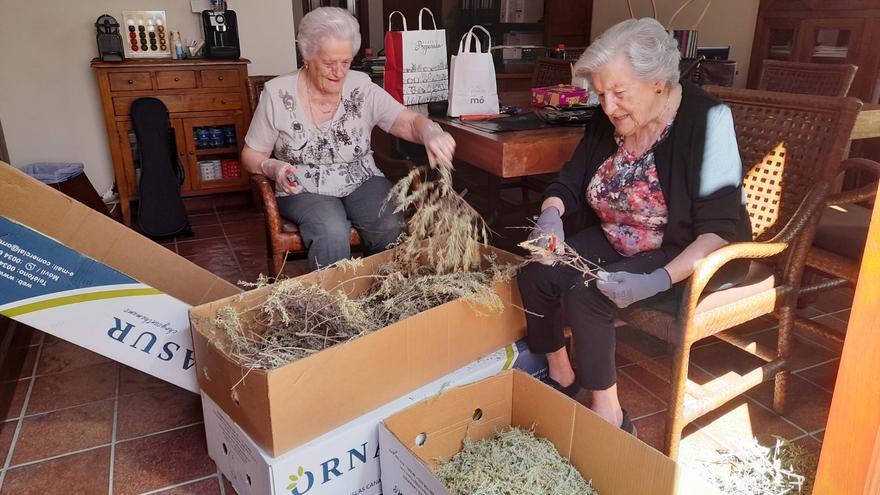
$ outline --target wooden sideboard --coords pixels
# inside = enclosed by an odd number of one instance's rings
[[[99,87],[123,220],[126,225],[131,225],[131,201],[137,199],[138,191],[139,164],[136,152],[136,141],[132,128],[130,113],[131,103],[142,96],[161,99],[168,109],[180,164],[184,172],[182,195],[191,196],[245,190],[249,187],[247,175],[242,167],[239,177],[213,178],[211,174],[203,175],[199,163],[225,159],[238,160],[251,117],[247,95],[247,60],[135,60],[112,63],[96,59],[91,62]],[[198,129],[226,128],[235,128],[235,145],[225,139],[223,146],[199,147],[196,137]]]

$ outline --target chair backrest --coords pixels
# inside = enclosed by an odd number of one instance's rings
[[[848,152],[850,135],[861,105],[860,101],[854,98],[816,96],[708,86],[707,90],[725,102],[732,110],[738,145],[744,169],[744,191],[755,240],[768,240],[781,230],[793,216],[807,194],[818,184],[831,184],[838,172],[840,164]]]
[[[536,60],[532,80],[532,88],[550,86],[560,84],[570,84],[572,81],[571,64],[573,61],[551,58],[540,58]]]
[[[248,76],[247,83],[247,89],[248,97],[251,113],[255,111],[261,94],[266,82],[278,76],[275,75],[256,75],[254,76]]]
[[[858,67],[851,64],[829,64],[796,62],[773,60],[762,61],[762,67],[757,89],[762,90],[823,96],[846,96],[852,83]]]

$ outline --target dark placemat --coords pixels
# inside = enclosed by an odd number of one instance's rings
[[[466,126],[472,127],[485,132],[494,133],[538,129],[551,126],[552,125],[542,120],[533,112],[527,112],[521,114],[500,118],[478,121],[456,121],[459,123]]]

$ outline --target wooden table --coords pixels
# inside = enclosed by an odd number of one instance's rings
[[[873,138],[880,137],[880,104],[865,104],[860,112],[858,116],[851,135],[852,140]]]
[[[494,133],[485,132],[460,123],[457,119],[443,117],[430,117],[452,135],[456,142],[455,157],[498,178],[509,178],[557,172],[564,163],[569,159],[584,134],[584,128],[580,126],[557,126],[540,129]],[[511,93],[501,93],[500,97],[504,105],[517,105],[527,108],[529,104],[530,92],[515,92]],[[427,114],[427,105],[418,105],[409,107],[415,111]]]

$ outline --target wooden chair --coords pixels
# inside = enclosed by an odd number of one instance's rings
[[[247,83],[247,93],[251,114],[253,114],[259,101],[260,96],[266,83],[266,82],[278,76],[274,75],[256,75],[252,76],[248,76]]]
[[[765,59],[762,63],[762,67],[757,89],[762,90],[801,94],[825,96],[846,96],[851,85],[858,67],[851,64],[831,64],[794,62]]]
[[[818,293],[846,285],[855,286],[866,239],[871,210],[855,203],[873,202],[880,177],[880,163],[862,158],[854,158],[842,162],[839,179],[834,183],[841,183],[843,174],[859,169],[873,177],[874,181],[857,189],[829,195],[806,262],[807,271],[801,289],[802,302],[813,300]],[[857,70],[856,66],[849,64],[828,64],[804,63],[764,60],[758,89],[830,96],[845,96],[848,92]],[[839,343],[843,342],[844,335],[830,326],[802,317],[796,317],[796,328]]]
[[[753,230],[753,241],[727,245],[706,257],[686,283],[678,308],[631,308],[621,312],[620,319],[632,326],[666,341],[673,350],[668,414],[666,423],[665,450],[672,459],[677,457],[682,429],[689,423],[751,388],[775,376],[774,409],[781,414],[785,407],[788,366],[798,286],[823,202],[848,148],[848,138],[862,103],[853,98],[831,98],[716,87],[706,87],[731,107],[744,170],[744,187],[747,207]],[[695,342],[713,336],[762,358],[767,363],[742,375],[729,374],[703,385],[687,380],[690,350]],[[738,325],[766,314],[774,314],[780,322],[777,349],[767,349],[730,331]],[[713,278],[726,263],[738,259],[752,260],[747,279],[734,287],[709,293],[707,286],[717,286],[719,279]],[[669,376],[669,370],[620,342],[617,349],[622,355],[661,377]]]
[[[805,274],[800,293],[803,302],[810,302],[818,293],[846,286],[855,287],[867,238],[872,210],[856,203],[874,202],[880,178],[880,163],[864,158],[849,158],[841,164],[840,176],[851,170],[862,170],[870,174],[875,180],[858,188],[828,195],[815,235],[813,244],[809,250],[806,261],[807,274]],[[842,344],[846,335],[830,326],[798,315],[795,319],[796,329]]]
[[[560,84],[570,84],[572,81],[571,65],[573,61],[545,57],[537,59],[532,77],[532,88],[550,86]]]
[[[288,254],[303,254],[307,252],[307,248],[300,234],[298,226],[280,215],[275,197],[275,185],[273,181],[261,174],[251,174],[251,183],[255,194],[263,208],[267,241],[269,276],[278,276]],[[401,175],[400,170],[406,171],[415,166],[411,161],[393,159],[382,154],[374,152],[374,158],[379,168],[392,180]],[[277,76],[258,75],[248,77],[247,85],[250,108],[252,113],[256,108],[265,83]],[[350,245],[356,249],[361,247],[361,241],[358,231],[353,227],[350,234]]]

